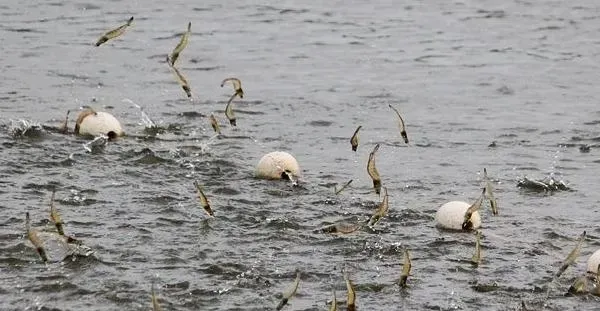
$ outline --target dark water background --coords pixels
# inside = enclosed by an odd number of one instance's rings
[[[11,0],[0,3],[0,147],[2,158],[0,174],[0,310],[150,310],[150,283],[155,282],[164,310],[272,310],[299,268],[303,272],[300,288],[287,310],[325,310],[333,288],[342,302],[346,293],[340,270],[345,265],[356,285],[359,310],[518,310],[522,299],[535,310],[600,310],[596,296],[564,297],[571,280],[585,271],[585,259],[599,246],[598,152],[600,109],[597,101],[600,7],[597,1],[408,1],[333,1],[311,4],[300,1],[275,1],[261,5],[216,1],[44,1],[35,3]],[[12,137],[11,122],[26,119],[57,126],[68,109],[75,110],[84,105],[111,112],[119,118],[129,136],[109,144],[102,153],[85,153],[83,138],[48,133],[39,137]],[[483,263],[478,269],[470,266],[474,235],[436,230],[433,216],[440,205],[449,200],[472,201],[478,196],[483,166],[495,182],[501,211],[498,218],[483,210]],[[47,206],[52,186],[57,188],[57,203],[68,232],[83,240],[96,254],[64,263],[42,264],[24,237],[24,213],[30,211],[35,227],[50,228]],[[378,202],[365,169],[369,151],[380,142],[377,165],[390,194],[390,213],[373,229],[338,238],[313,230],[339,220],[366,220]],[[303,170],[303,188],[293,189],[289,183],[254,179],[253,168],[263,154],[277,149],[294,153]],[[186,99],[164,60],[191,20],[193,35],[177,63],[192,85],[193,101]],[[519,177],[543,178],[551,175],[565,180],[575,191],[550,194],[528,193],[515,187]],[[234,103],[239,127],[229,127],[223,113],[231,88],[219,88],[220,80],[230,76],[241,78],[246,96]],[[589,234],[580,259],[555,283],[548,282],[583,230]],[[132,17],[136,20],[123,36],[97,48],[92,45],[102,33]],[[407,290],[394,285],[400,274],[403,248],[410,248],[414,266]],[[202,182],[217,215],[208,220],[198,204],[192,181]],[[130,101],[139,105],[167,131],[155,137],[145,134],[139,110]],[[407,147],[401,141],[390,103],[403,112],[411,144]],[[214,112],[222,124],[224,136],[215,140],[206,116]],[[357,125],[363,125],[358,152],[352,154],[348,140]],[[352,187],[338,196],[333,195],[333,185],[354,179]],[[589,154],[578,151],[581,144],[593,145]]]

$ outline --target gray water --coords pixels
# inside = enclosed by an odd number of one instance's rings
[[[403,4],[380,1],[331,1],[312,5],[301,1],[274,1],[260,5],[218,1],[44,1],[36,4],[10,0],[0,3],[0,149],[3,157],[0,167],[0,310],[150,310],[150,284],[155,283],[163,310],[273,310],[299,268],[302,273],[300,288],[285,310],[325,310],[335,288],[341,308],[346,295],[341,270],[345,267],[356,285],[358,310],[519,310],[522,300],[533,310],[599,310],[597,296],[563,296],[572,281],[585,271],[586,258],[600,246],[597,183],[600,110],[595,95],[597,91],[600,11],[597,1],[415,1]],[[84,138],[50,132],[26,137],[12,136],[11,122],[24,119],[58,127],[68,109],[75,111],[86,104],[119,117],[128,136],[108,144],[102,152],[87,153]],[[483,212],[483,262],[477,269],[469,264],[475,235],[437,230],[433,217],[439,205],[451,200],[472,201],[478,196],[484,167],[494,182],[501,213],[495,218],[487,208]],[[44,265],[24,236],[24,214],[29,210],[35,227],[49,229],[48,204],[52,187],[57,189],[57,207],[66,223],[65,229],[95,251],[94,255]],[[373,229],[337,237],[314,230],[340,220],[366,220],[379,202],[366,171],[367,155],[378,142],[377,166],[390,195],[390,212]],[[289,182],[255,180],[252,170],[262,155],[275,150],[289,151],[302,165],[301,188],[292,188]],[[187,99],[164,60],[191,20],[193,36],[177,62],[191,85],[193,100]],[[533,193],[516,188],[517,178],[562,178],[575,192]],[[230,128],[223,112],[232,88],[220,88],[221,79],[232,76],[241,78],[246,97],[234,101],[238,127]],[[551,278],[584,229],[589,234],[578,262],[553,283]],[[93,45],[102,33],[125,22],[132,15],[136,20],[124,35],[97,48]],[[413,269],[406,290],[397,287],[404,247],[411,251]],[[200,208],[192,181],[201,182],[217,216],[209,219]],[[140,112],[131,102],[141,106],[165,130],[157,135],[145,131]],[[403,112],[411,145],[402,143],[390,103]],[[207,117],[213,112],[220,120],[224,135],[215,139]],[[362,125],[358,153],[351,152],[349,139],[357,125]],[[354,179],[351,187],[335,197],[333,186]],[[578,151],[585,144],[592,145],[589,154]]]

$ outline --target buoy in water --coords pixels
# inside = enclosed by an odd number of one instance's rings
[[[587,272],[591,273],[596,274],[598,270],[598,266],[600,263],[600,249],[596,251],[589,257],[589,258],[587,262]]]
[[[452,201],[446,203],[440,207],[436,214],[436,220],[437,226],[442,228],[456,230],[463,230],[462,225],[464,221],[464,217],[466,212],[471,205],[469,203],[461,201]],[[472,229],[478,229],[481,225],[481,219],[478,211],[475,211],[471,217]]]
[[[86,136],[98,136],[105,135],[112,139],[124,135],[121,125],[117,119],[110,113],[99,111],[97,112],[91,109],[85,109],[78,116],[75,127],[75,134]]]
[[[300,175],[300,169],[297,160],[289,153],[280,151],[276,151],[267,154],[262,157],[257,166],[255,174],[258,178],[271,179],[291,179]]]

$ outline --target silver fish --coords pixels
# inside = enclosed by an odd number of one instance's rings
[[[133,15],[124,25],[118,27],[118,28],[111,30],[107,32],[103,35],[101,37],[96,43],[97,44],[94,45],[99,46],[104,43],[111,39],[113,39],[123,34],[127,28],[129,26],[130,26],[134,19]]]
[[[586,231],[584,231],[580,236],[575,247],[569,254],[557,272],[555,276],[558,277],[573,263],[574,263],[578,256],[579,256],[583,243],[585,240],[586,235]]]
[[[383,199],[375,213],[373,214],[368,223],[369,226],[373,226],[383,217],[384,217],[387,212],[389,208],[389,204],[388,197],[387,187],[383,187],[384,191],[384,195]]]
[[[400,287],[407,287],[406,283],[412,267],[410,256],[408,249],[404,250],[403,262],[403,266],[401,275],[399,283]]]
[[[471,259],[471,262],[474,264],[472,265],[478,266],[481,262],[481,231],[477,231],[476,235],[476,239],[475,250],[473,255]]]
[[[232,103],[233,99],[237,96],[237,93],[234,93],[230,98],[226,106],[225,110],[225,114],[229,121],[230,121],[230,125],[234,126],[238,125],[236,123],[236,118],[233,111]]]
[[[296,271],[296,278],[294,282],[290,288],[285,292],[284,291],[282,299],[276,308],[276,310],[281,310],[289,301],[295,294],[298,288],[300,280],[300,275],[301,277],[300,271]]]
[[[380,144],[376,144],[372,152],[370,153],[369,158],[367,165],[367,171],[370,177],[372,178],[375,191],[376,194],[380,194],[381,186],[381,179],[375,164],[375,154],[379,148]]]
[[[217,134],[221,134],[220,126],[219,126],[218,122],[212,113],[210,116],[210,119],[211,125],[213,129]]]
[[[484,174],[485,192],[486,198],[489,200],[493,215],[498,215],[498,208],[497,201],[494,196],[493,194],[493,190],[491,182],[488,177],[487,175],[487,171],[484,167]]]
[[[405,124],[403,119],[400,114],[399,111],[390,104],[389,103],[389,107],[393,110],[394,110],[397,115],[399,119],[399,123],[400,131],[401,135],[404,140],[404,141],[407,145],[409,142],[405,128]]]
[[[356,306],[355,302],[356,298],[356,294],[352,282],[348,277],[348,276],[345,270],[343,274],[347,289],[347,310],[350,311],[356,311]]]
[[[336,188],[338,187],[334,187],[334,192],[337,196],[339,194],[349,186],[353,181],[352,179],[350,180],[346,183],[339,189]]]
[[[221,83],[221,87],[223,87],[226,83],[227,82],[231,81],[232,84],[235,92],[234,95],[236,95],[242,98],[244,97],[244,93],[241,85],[241,81],[237,78],[233,77],[231,77],[224,79]]]
[[[179,42],[172,52],[170,57],[171,65],[172,66],[174,66],[176,61],[178,58],[181,52],[184,50],[188,43],[189,38],[191,34],[191,22],[189,22],[187,27],[187,31],[183,34]]]
[[[192,97],[191,89],[187,80],[179,70],[174,66],[170,65],[170,59],[171,58],[167,57],[167,61],[172,69],[173,69],[176,76],[177,80],[186,94],[188,98]]]
[[[351,138],[350,140],[352,151],[356,151],[359,144],[359,140],[358,135],[359,130],[363,127],[362,126],[358,126]]]
[[[38,234],[37,230],[31,228],[30,221],[30,217],[29,212],[26,212],[26,224],[25,222],[26,229],[26,233],[29,240],[34,246],[43,261],[46,262],[48,261],[48,258],[42,242],[38,236]]]
[[[194,186],[196,187],[200,201],[201,205],[205,211],[209,216],[214,216],[214,214],[213,210],[212,210],[208,200],[202,189],[202,188],[197,181],[194,181]]]

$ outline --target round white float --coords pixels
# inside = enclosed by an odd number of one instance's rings
[[[589,258],[587,262],[587,272],[594,273],[595,275],[598,269],[598,265],[600,264],[600,250],[598,250],[592,254]]]
[[[471,205],[469,203],[461,201],[452,201],[446,203],[440,207],[436,214],[436,222],[438,226],[447,229],[462,230],[462,225],[464,221],[464,216],[467,210]],[[481,225],[481,221],[480,216],[478,211],[475,211],[471,217],[471,221],[473,225],[473,229],[478,229]]]
[[[100,111],[96,112],[89,110],[84,110],[79,115],[77,119],[75,131],[76,134],[94,136],[106,135],[110,138],[115,138],[124,135],[121,125],[115,117],[109,113]]]
[[[294,157],[290,154],[286,152],[277,151],[266,154],[262,157],[258,164],[256,168],[256,176],[260,178],[269,179],[282,179],[282,172],[287,172],[297,177],[300,173],[300,169],[298,163]]]

